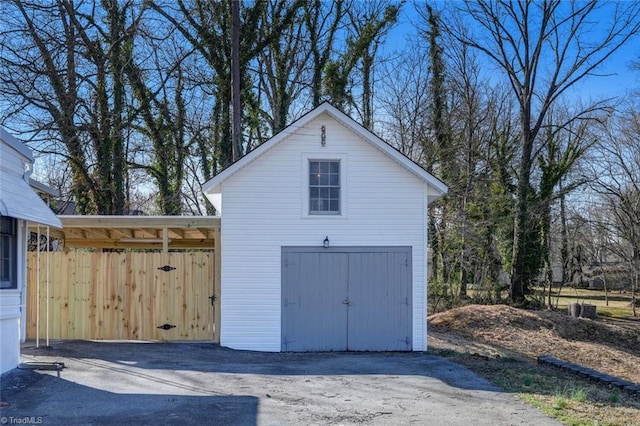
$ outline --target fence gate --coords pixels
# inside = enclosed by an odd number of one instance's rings
[[[176,252],[88,252],[72,250],[68,252],[53,252],[40,256],[40,283],[37,278],[37,258],[35,252],[29,252],[28,265],[27,338],[44,337],[46,332],[46,256],[49,256],[49,336],[54,339],[141,340],[212,340],[214,331],[214,309],[211,297],[214,293],[214,253],[210,251]],[[39,330],[37,329],[38,293],[40,298],[39,309]]]

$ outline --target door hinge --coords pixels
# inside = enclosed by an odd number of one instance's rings
[[[348,306],[351,306],[352,304],[352,302],[350,300],[346,299],[342,301],[342,304],[344,304]]]

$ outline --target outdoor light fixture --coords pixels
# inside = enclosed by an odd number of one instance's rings
[[[323,242],[323,246],[324,248],[328,248],[329,246],[330,240],[329,242],[328,236],[326,236]]]
[[[324,147],[326,146],[326,129],[324,125],[322,126],[321,127],[321,146]]]

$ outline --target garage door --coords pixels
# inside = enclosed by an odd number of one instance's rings
[[[329,248],[307,247],[282,247],[282,351],[398,351],[411,350],[411,285],[412,281],[411,247],[333,247]]]

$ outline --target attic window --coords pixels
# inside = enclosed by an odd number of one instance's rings
[[[309,160],[309,215],[340,215],[340,160]]]

